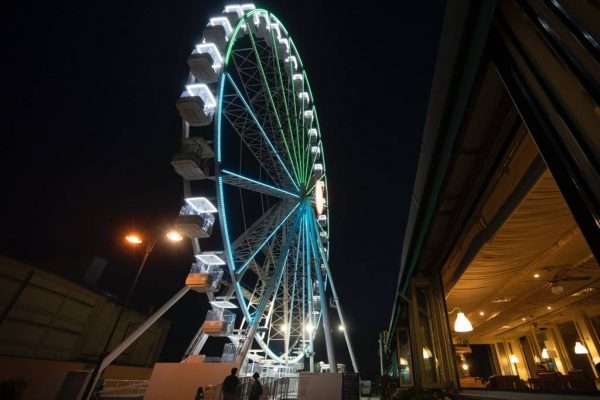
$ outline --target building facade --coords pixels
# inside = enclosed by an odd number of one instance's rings
[[[91,286],[82,285],[13,259],[0,256],[0,380],[22,378],[28,386],[27,398],[54,398],[69,371],[90,371],[99,359],[102,353],[122,307],[113,296]],[[166,320],[159,320],[117,359],[115,363],[123,366],[152,367],[159,357],[171,323]],[[125,309],[108,348],[109,351],[147,319],[147,314],[131,308]],[[132,368],[126,369],[115,367],[109,375],[115,378],[141,379],[149,377],[150,369]]]
[[[458,388],[594,392],[600,376],[596,364],[600,362],[600,74],[600,6],[594,1],[560,0],[503,0],[495,1],[448,1],[445,15],[409,216],[403,246],[398,285],[390,326],[381,347],[382,369],[396,380],[398,387]]]

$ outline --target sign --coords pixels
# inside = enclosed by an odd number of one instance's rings
[[[356,373],[343,373],[342,376],[342,400],[360,400],[360,376]]]
[[[342,399],[342,374],[322,373],[305,373],[301,372],[299,376],[298,395],[297,400],[329,400]]]

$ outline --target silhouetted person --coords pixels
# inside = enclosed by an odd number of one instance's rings
[[[262,386],[260,382],[258,381],[259,377],[259,373],[255,372],[252,377],[254,380],[251,387],[250,391],[249,400],[259,400],[259,399],[262,394]]]
[[[205,398],[203,390],[203,387],[199,387],[197,391],[197,393],[195,397],[195,400],[204,400]]]
[[[231,374],[224,379],[222,386],[223,400],[236,400],[237,389],[239,384],[239,379],[236,375],[238,370],[237,368],[231,368]]]

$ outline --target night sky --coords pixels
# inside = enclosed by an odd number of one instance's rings
[[[2,191],[0,252],[71,277],[83,275],[78,263],[66,260],[97,255],[109,261],[99,286],[124,298],[142,254],[123,243],[123,235],[132,228],[149,235],[174,219],[182,202],[182,179],[173,171],[169,160],[179,147],[181,120],[174,105],[189,74],[186,59],[209,17],[219,13],[225,3],[217,1],[172,1],[95,2],[77,1],[23,1],[4,3],[1,21],[3,86],[0,156]],[[319,114],[329,177],[331,242],[330,263],[363,374],[370,377],[378,371],[377,334],[388,326],[392,307],[402,243],[439,38],[444,2],[403,2],[399,5],[324,1],[274,1],[255,3],[277,15],[295,40],[309,77]],[[143,310],[159,306],[182,286],[193,256],[188,242],[173,246],[163,242],[153,252],[132,301]],[[206,314],[206,297],[192,292],[166,315],[173,323],[161,360],[177,362]],[[338,359],[351,365],[339,334]],[[316,360],[326,359],[324,348]]]

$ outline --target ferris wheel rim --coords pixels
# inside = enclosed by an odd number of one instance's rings
[[[278,24],[290,39],[290,46],[298,57],[304,79],[312,99],[312,92],[309,81],[298,51],[296,47],[284,26],[273,14],[264,9],[254,9],[245,13],[237,23],[227,44],[222,70],[219,74],[216,91],[217,105],[215,113],[216,119],[214,126],[214,142],[217,148],[215,160],[215,174],[216,196],[219,212],[219,221],[221,228],[221,236],[227,261],[226,265],[233,285],[235,294],[244,317],[248,322],[252,319],[247,302],[242,293],[239,280],[236,276],[235,263],[227,217],[229,209],[224,192],[224,178],[228,171],[221,166],[222,150],[221,146],[222,140],[223,97],[224,89],[228,75],[227,71],[237,39],[245,25],[249,35],[254,35],[249,26],[249,18],[256,14],[264,13]],[[257,333],[254,338],[263,350],[273,359],[287,363],[297,362],[303,358],[305,354],[300,354],[292,359],[283,359],[276,355]],[[322,143],[319,141],[320,152],[324,168],[325,163]],[[313,332],[309,335],[314,338],[320,322],[320,315]],[[316,108],[313,108],[315,113],[315,123],[320,133],[319,119],[316,113]],[[303,198],[298,197],[297,205],[292,209],[291,215],[302,202]],[[296,181],[292,180],[298,193],[290,193],[300,195],[301,191]],[[324,183],[324,187],[327,188],[327,177],[325,173],[321,179]],[[329,239],[329,225],[327,225],[326,235]],[[328,204],[328,192],[325,190],[326,203]],[[326,216],[329,217],[329,207],[326,207]],[[328,254],[319,254],[323,257],[328,258]],[[191,77],[190,83],[194,81]],[[330,246],[327,241],[326,246]],[[304,345],[304,350],[308,349]],[[308,194],[315,188],[313,187]]]

